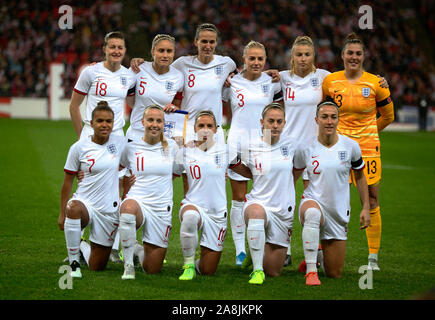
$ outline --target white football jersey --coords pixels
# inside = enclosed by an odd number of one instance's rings
[[[287,137],[292,136],[300,142],[305,141],[318,134],[318,129],[315,120],[316,110],[317,104],[321,102],[323,94],[322,91],[322,85],[324,78],[331,72],[321,69],[317,69],[303,78],[300,77],[295,74],[291,75],[289,70],[280,72],[280,80],[281,84],[286,117],[286,123],[281,136]]]
[[[282,99],[280,82],[272,83],[272,78],[263,72],[260,77],[253,81],[244,78],[242,74],[235,75],[231,80],[231,87],[224,88],[223,101],[231,101],[231,107],[232,113],[231,126],[228,138],[234,138],[246,135],[261,129],[260,121],[262,112],[265,106],[271,103]]]
[[[69,150],[68,156],[63,170],[68,173],[75,174],[79,171],[84,171],[84,177],[82,181],[78,183],[78,186],[72,198],[80,198],[87,201],[93,208],[104,214],[112,214],[118,212],[120,202],[119,195],[119,176],[118,178],[120,158],[126,143],[125,136],[110,135],[109,141],[102,145],[97,144],[91,141],[91,136],[88,136],[74,143]]]
[[[299,169],[306,168],[310,182],[308,186],[304,191],[304,197],[310,199],[314,199],[327,209],[329,214],[333,214],[335,218],[344,223],[349,222],[350,208],[350,204],[349,179],[350,169],[360,170],[364,168],[364,162],[361,155],[361,150],[357,142],[345,136],[338,135],[339,138],[336,144],[329,148],[324,146],[318,141],[317,137],[313,139],[299,151],[296,152],[294,166]]]
[[[73,90],[81,95],[87,95],[86,110],[83,121],[89,125],[92,118],[92,112],[99,101],[107,101],[108,105],[114,112],[114,124],[113,131],[123,128],[125,123],[124,116],[125,99],[129,90],[134,88],[136,81],[135,74],[130,70],[122,66],[117,71],[113,72],[104,67],[104,62],[100,62],[93,65],[85,67],[81,73]],[[134,94],[133,91],[128,94]]]
[[[226,189],[226,172],[229,162],[226,144],[220,143],[215,143],[212,147],[205,152],[196,147],[186,147],[179,150],[177,156],[177,164],[175,173],[179,175],[185,170],[187,175],[189,188],[185,198],[186,201],[193,203],[205,209],[212,217],[214,213],[220,213],[226,210],[227,206]]]
[[[152,68],[152,62],[146,62],[140,65],[140,72],[136,74],[135,102],[130,119],[130,127],[134,129],[144,131],[144,128],[141,121],[143,117],[143,113],[146,107],[152,104],[156,104],[162,107],[172,102],[176,93],[182,90],[184,81],[183,74],[172,66],[170,66],[169,71],[164,74],[159,74]]]
[[[136,177],[135,182],[129,191],[127,195],[141,200],[148,205],[159,207],[165,203],[172,203],[173,193],[172,176],[175,163],[175,158],[178,147],[174,140],[167,139],[168,144],[165,152],[161,142],[151,145],[140,139],[128,142],[121,159],[121,165],[131,170],[133,175]]]
[[[199,61],[196,56],[183,56],[174,61],[172,65],[183,73],[184,77],[183,100],[182,98],[181,109],[189,112],[189,126],[193,126],[195,117],[198,112],[202,110],[211,110],[215,116],[219,127],[222,123],[222,116],[223,112],[222,101],[222,89],[226,79],[230,73],[236,69],[236,64],[231,58],[215,54],[213,59],[209,64],[204,64]]]
[[[278,217],[285,220],[289,218],[289,215],[293,215],[295,207],[295,192],[293,178],[293,158],[297,147],[295,141],[288,139],[280,140],[277,144],[271,145],[259,139],[258,142],[253,143],[249,148],[249,160],[246,164],[251,170],[253,177],[252,191],[246,195],[246,201],[258,201],[275,212],[280,212],[284,216]]]

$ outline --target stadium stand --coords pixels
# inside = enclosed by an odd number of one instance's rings
[[[402,105],[417,106],[422,95],[427,97],[429,106],[434,106],[435,96],[435,74],[433,41],[435,37],[435,3],[429,0],[413,1],[376,1],[371,4],[374,15],[374,30],[358,30],[358,8],[368,1],[343,2],[338,0],[326,1],[251,0],[239,1],[219,0],[215,1],[199,0],[183,1],[179,0],[139,1],[135,0],[126,2],[98,0],[91,5],[85,1],[67,1],[46,0],[38,1],[0,2],[0,96],[17,97],[47,97],[48,67],[51,62],[63,62],[65,66],[63,78],[64,96],[69,99],[80,64],[102,60],[102,43],[104,34],[113,30],[121,30],[127,34],[128,55],[124,64],[128,66],[130,56],[149,58],[149,44],[156,33],[168,33],[174,35],[177,40],[176,56],[194,53],[193,38],[196,25],[203,22],[212,22],[220,29],[222,41],[217,53],[230,56],[241,65],[241,52],[244,45],[251,39],[262,42],[267,47],[268,61],[266,68],[288,69],[289,48],[295,37],[304,34],[310,35],[315,41],[317,48],[316,66],[333,71],[343,68],[340,56],[343,38],[353,30],[362,36],[368,49],[365,67],[367,71],[385,76],[388,80],[397,109]],[[74,10],[74,25],[72,30],[60,30],[57,23],[59,5],[70,2]]]

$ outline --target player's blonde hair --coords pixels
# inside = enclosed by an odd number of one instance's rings
[[[266,51],[265,47],[262,43],[252,40],[244,47],[242,57],[245,57],[247,55],[247,51],[252,48],[258,48],[263,50],[266,57]]]
[[[300,45],[304,45],[312,47],[313,55],[315,58],[315,51],[314,44],[312,40],[309,36],[298,36],[293,43],[290,53],[291,58],[290,59],[290,73],[292,76],[295,72],[294,52],[296,46]],[[315,72],[316,68],[313,63],[311,67],[313,72]]]
[[[153,109],[161,111],[163,115],[163,121],[164,119],[164,111],[162,107],[156,104],[151,104],[146,107],[143,113],[143,118],[145,118],[148,110]],[[166,154],[168,143],[165,137],[164,138],[164,133],[162,130],[160,137],[160,142],[162,143],[163,149],[165,152]]]
[[[244,47],[242,57],[245,58],[249,49],[256,48],[262,49],[264,52],[266,58],[266,51],[265,47],[262,43],[252,40]],[[242,72],[246,70],[246,65],[244,64]]]
[[[212,118],[215,126],[217,127],[217,122],[215,116],[212,111],[208,110],[203,110],[199,112],[198,113],[195,117],[195,120],[194,125],[195,127],[198,120],[201,116],[208,116]]]
[[[274,109],[279,110],[283,112],[285,118],[285,110],[283,106],[280,103],[274,102],[271,103],[265,106],[263,110],[261,115],[263,120],[264,120],[266,115],[268,111]]]
[[[161,41],[166,40],[170,42],[174,45],[174,49],[175,47],[175,38],[167,34],[157,34],[153,39],[151,47],[151,56],[157,44]]]

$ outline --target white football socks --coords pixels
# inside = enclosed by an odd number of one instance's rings
[[[317,272],[317,266],[316,268],[319,240],[320,226],[321,214],[320,210],[316,208],[308,208],[305,212],[305,220],[302,232],[302,237],[304,254],[307,267],[307,274],[310,272]]]
[[[247,231],[248,243],[250,250],[253,266],[253,270],[263,270],[263,264],[265,241],[265,234],[264,223],[265,223],[264,219],[249,219],[248,224]]]
[[[80,249],[82,253],[87,265],[89,266],[89,261],[91,250],[90,244],[85,241],[81,241],[80,244]]]
[[[184,264],[194,264],[195,255],[195,251],[198,243],[198,223],[200,220],[200,216],[198,212],[194,210],[187,210],[183,215],[183,217],[180,228],[180,241],[183,255],[184,259]]]
[[[119,230],[121,245],[123,251],[124,261],[124,266],[128,264],[130,265],[134,265],[133,259],[134,255],[136,240],[136,216],[132,214],[125,213],[121,213],[120,218]]]
[[[230,220],[233,240],[235,245],[236,252],[236,256],[242,252],[246,253],[245,242],[245,236],[246,232],[245,231],[246,227],[245,226],[245,222],[242,214],[243,202],[239,201],[232,200],[232,204],[230,214]]]
[[[80,252],[81,230],[81,219],[71,219],[66,216],[64,224],[64,230],[68,255],[69,262],[71,265],[73,261],[79,262],[80,256]]]

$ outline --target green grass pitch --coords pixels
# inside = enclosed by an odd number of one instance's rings
[[[0,192],[0,300],[30,299],[43,300],[86,299],[205,300],[298,300],[313,299],[350,300],[409,299],[435,286],[435,239],[434,235],[435,219],[434,193],[435,175],[434,165],[435,147],[435,133],[406,133],[386,132],[381,134],[383,178],[380,193],[381,209],[383,228],[380,262],[381,271],[373,275],[373,289],[362,290],[359,286],[359,267],[367,263],[368,252],[365,232],[359,230],[359,199],[356,189],[352,188],[352,212],[344,273],[341,279],[327,279],[321,272],[320,277],[323,284],[319,287],[306,287],[303,275],[297,272],[298,263],[303,259],[301,239],[301,227],[296,216],[292,241],[293,264],[285,269],[280,277],[266,279],[264,286],[254,287],[248,284],[249,272],[235,267],[234,246],[229,229],[224,250],[217,274],[213,276],[199,276],[189,283],[178,281],[183,261],[180,248],[178,210],[182,192],[181,179],[175,179],[174,192],[173,229],[167,255],[168,262],[159,275],[147,275],[137,268],[135,281],[121,281],[123,266],[109,262],[107,270],[100,272],[91,272],[86,267],[82,267],[83,279],[74,280],[72,289],[60,289],[59,284],[60,275],[59,270],[67,254],[64,235],[57,227],[61,186],[63,179],[63,168],[69,147],[75,140],[75,135],[70,121],[53,121],[0,119],[0,132],[2,139],[0,150],[1,187]],[[302,184],[298,181],[297,200],[301,196]],[[228,201],[230,205],[230,189],[228,184]]]

